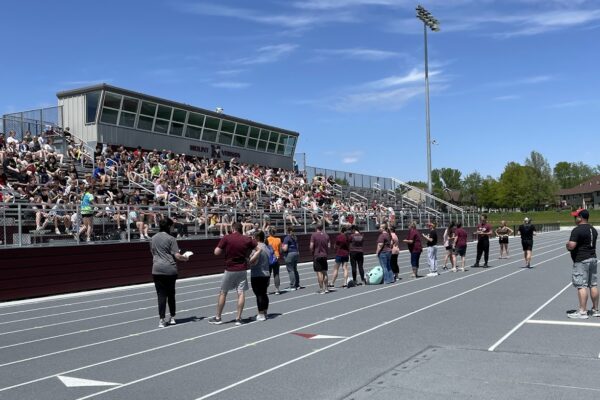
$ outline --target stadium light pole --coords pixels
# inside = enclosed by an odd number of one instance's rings
[[[423,22],[424,30],[424,47],[425,69],[426,114],[426,133],[427,155],[427,184],[428,192],[432,195],[432,179],[431,175],[432,171],[431,156],[431,148],[430,123],[430,111],[429,88],[428,59],[428,53],[427,32],[428,28],[437,33],[440,30],[439,21],[432,16],[430,12],[420,5],[416,6],[416,16]]]

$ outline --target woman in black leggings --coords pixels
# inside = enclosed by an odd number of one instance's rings
[[[365,276],[363,267],[364,257],[363,245],[364,237],[357,226],[353,226],[351,229],[350,242],[349,248],[350,252],[350,259],[352,274],[353,281],[359,284],[357,281],[357,266],[359,272],[362,283],[366,284]]]
[[[265,235],[263,231],[260,231],[255,234],[255,238],[258,243],[258,245],[252,254],[250,258],[249,264],[251,268],[251,287],[256,297],[258,313],[256,319],[258,321],[265,321],[267,318],[267,312],[269,304],[269,299],[267,294],[267,290],[269,286],[270,279],[269,257],[265,242]]]
[[[178,274],[176,261],[189,261],[188,257],[181,254],[175,239],[170,233],[173,222],[170,218],[165,218],[160,221],[159,226],[160,232],[152,237],[151,244],[151,250],[153,258],[153,263],[152,272],[158,299],[159,319],[159,327],[164,328],[167,324],[172,325],[176,324],[175,317],[176,312],[175,293],[175,285]],[[165,323],[165,316],[167,301],[169,306],[170,316],[170,320]]]

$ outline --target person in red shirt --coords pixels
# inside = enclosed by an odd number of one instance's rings
[[[410,225],[408,234],[406,239],[403,240],[403,242],[407,243],[411,256],[412,277],[415,278],[421,277],[418,275],[419,261],[422,251],[421,236],[419,232],[416,228],[416,222],[412,221]]]
[[[231,290],[236,290],[238,295],[236,320],[235,325],[242,325],[242,314],[245,303],[245,293],[248,289],[247,271],[248,267],[248,259],[251,253],[258,245],[257,241],[249,237],[242,235],[242,225],[236,221],[232,225],[232,233],[222,238],[214,251],[215,256],[225,255],[226,261],[226,265],[217,302],[217,308],[215,316],[209,319],[209,323],[218,325],[222,323],[222,312],[226,301],[227,293]]]
[[[458,222],[456,225],[455,236],[455,247],[456,255],[461,258],[461,266],[460,270],[464,272],[468,269],[465,268],[465,258],[467,246],[467,242],[468,236],[467,232],[462,228],[462,223]],[[459,263],[457,261],[456,265]]]
[[[319,223],[316,227],[316,231],[311,235],[310,244],[310,250],[313,256],[313,268],[317,275],[318,282],[320,290],[316,293],[325,294],[329,292],[328,287],[328,278],[327,273],[328,267],[327,258],[328,250],[330,247],[330,242],[329,235],[323,231],[323,225]]]
[[[338,276],[340,266],[343,268],[344,280],[343,288],[347,286],[349,275],[348,267],[349,255],[349,239],[346,233],[347,229],[344,225],[343,227],[341,227],[339,235],[336,238],[335,245],[336,255],[335,260],[335,264],[332,277],[331,282],[327,287],[333,288],[336,280]]]

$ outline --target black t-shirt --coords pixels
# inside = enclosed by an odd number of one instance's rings
[[[518,230],[521,236],[522,241],[523,240],[533,240],[533,236],[535,231],[536,231],[535,226],[531,224],[522,224],[524,225],[520,225]]]
[[[427,247],[431,247],[436,246],[438,242],[438,237],[437,232],[436,230],[431,230],[429,233],[430,240],[431,239],[433,240],[429,241],[428,239],[427,243]]]
[[[572,230],[569,241],[576,242],[577,246],[571,252],[571,256],[574,262],[580,262],[592,258],[596,258],[596,245],[598,234],[597,230],[592,226],[588,224],[581,224]]]

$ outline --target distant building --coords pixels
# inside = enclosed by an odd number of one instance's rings
[[[561,189],[558,193],[561,205],[572,207],[585,207],[589,209],[600,209],[600,175],[597,175],[574,187],[566,189]]]

